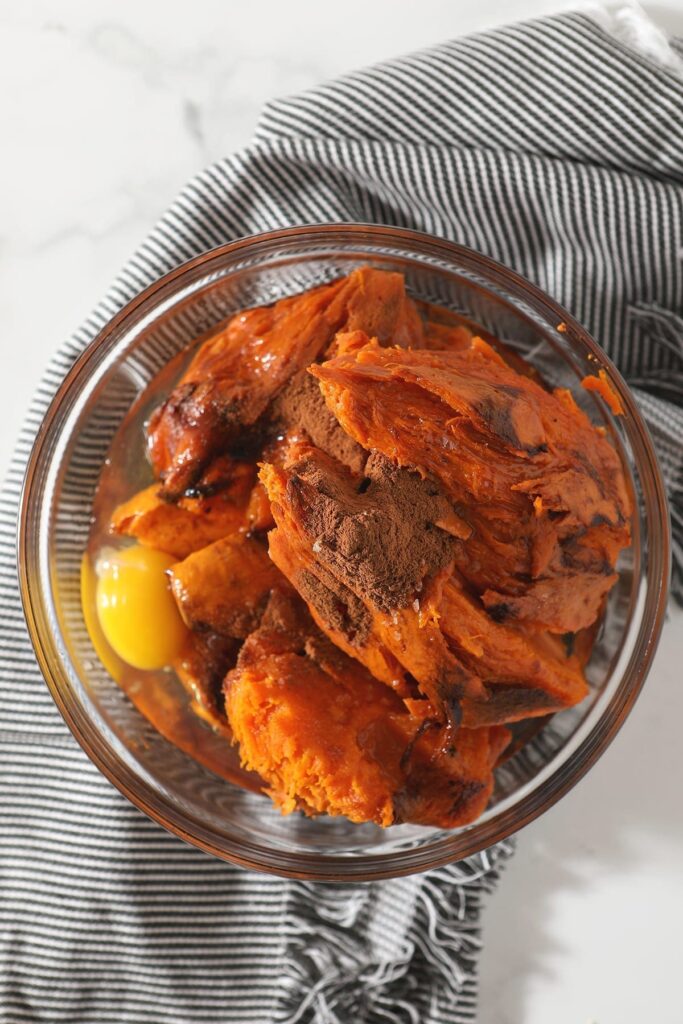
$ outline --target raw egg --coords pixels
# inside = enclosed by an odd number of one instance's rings
[[[179,653],[187,634],[170,589],[167,570],[178,560],[162,552],[137,545],[119,550],[111,549],[102,552],[96,564],[97,581],[96,594],[97,614],[102,631],[112,650],[124,661],[137,669],[152,670],[168,666]]]

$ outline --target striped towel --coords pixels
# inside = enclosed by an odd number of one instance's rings
[[[630,380],[653,432],[672,497],[676,542],[676,589],[682,594],[683,325],[683,47],[649,34],[637,52],[606,14],[563,15],[457,40],[368,69],[267,107],[251,147],[206,169],[187,185],[113,285],[103,303],[53,359],[34,402],[0,505],[0,585],[2,595],[0,693],[0,1020],[4,1022],[223,1024],[358,1024],[412,1022],[443,1024],[475,1020],[480,901],[493,887],[510,845],[423,876],[366,885],[309,884],[259,876],[209,858],[161,830],[125,801],[98,773],[66,731],[35,666],[17,595],[14,537],[19,486],[33,434],[57,385],[74,358],[121,305],[165,271],[199,252],[240,235],[306,221],[373,221],[414,227],[467,244],[515,268],[553,295],[590,329]]]

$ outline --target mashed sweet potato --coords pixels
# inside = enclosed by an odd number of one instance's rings
[[[484,810],[492,790],[494,765],[510,739],[505,728],[458,730],[457,738],[450,735],[448,727],[432,718],[426,702],[412,701],[412,712],[392,691],[374,679],[360,664],[342,653],[317,630],[294,594],[274,590],[261,626],[244,644],[235,669],[225,678],[226,710],[246,768],[256,771],[268,784],[270,795],[285,813],[297,809],[309,814],[341,814],[355,822],[372,821],[382,826],[408,821],[450,828],[473,821]]]

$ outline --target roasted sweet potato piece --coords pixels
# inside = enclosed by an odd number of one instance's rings
[[[585,531],[579,531],[563,540],[552,551],[541,576],[529,584],[524,591],[517,594],[506,593],[489,586],[482,594],[482,600],[491,615],[501,622],[520,622],[536,629],[556,631],[558,621],[572,622],[571,632],[588,629],[602,613],[607,595],[618,578],[618,574],[612,571],[620,552],[629,537],[627,525],[610,526],[601,523]]]
[[[355,821],[375,820],[384,825],[393,823],[391,799],[394,780],[384,778],[384,767],[365,759],[355,741],[355,733],[366,721],[363,704],[367,704],[370,718],[401,706],[389,689],[373,681],[358,664],[348,661],[348,682],[343,687],[306,653],[307,640],[315,628],[302,628],[302,614],[289,594],[276,609],[269,608],[261,628],[245,642],[237,667],[225,680],[225,707],[244,766],[256,771],[268,783],[270,795],[285,813],[301,808],[309,813],[341,813]],[[329,652],[334,659],[344,658],[340,651]],[[353,694],[353,680],[358,680],[358,692]]]
[[[282,300],[269,307],[260,307],[237,314],[223,329],[203,342],[176,389],[150,419],[148,435],[151,460],[167,497],[176,498],[195,483],[209,460],[236,440],[240,431],[255,424],[275,395],[295,373],[309,365],[330,347],[338,330],[365,324],[381,341],[406,344],[421,333],[422,322],[406,294],[402,276],[362,267],[343,279]]]
[[[406,294],[403,274],[375,269],[369,266],[353,271],[344,281],[344,287],[332,301],[330,309],[330,319],[338,324],[337,331],[349,331],[362,330],[377,340],[382,345],[393,345],[408,348],[421,344],[423,336],[423,323],[415,303]],[[336,339],[331,340],[332,349],[336,348]]]
[[[402,696],[411,696],[413,692],[408,683],[406,670],[392,654],[372,629],[372,616],[355,594],[338,581],[317,562],[311,550],[311,544],[296,529],[278,528],[269,533],[269,551],[273,561],[307,603],[310,613],[318,626],[340,650],[360,661],[377,678],[393,688]],[[283,524],[287,521],[283,515]]]
[[[474,320],[449,308],[416,300],[415,305],[424,322],[424,338],[421,344],[413,346],[442,351],[452,349],[460,350],[470,347],[475,337],[483,339],[503,360],[511,368],[525,377],[529,377],[543,386],[543,380],[537,369],[523,358],[519,353],[486,330]]]
[[[344,815],[354,822],[374,821],[382,827],[406,820],[449,829],[473,820],[484,810],[492,789],[492,770],[509,737],[505,729],[458,730],[456,734],[429,720],[426,702],[415,702],[412,714],[389,689],[376,681],[363,667],[338,651],[309,624],[305,630],[291,627],[292,597],[288,597],[282,615],[266,613],[261,628],[245,642],[236,669],[228,675],[225,688],[227,714],[245,766],[258,772],[268,785],[270,795],[285,813],[299,808],[310,814]]]
[[[564,391],[560,399],[511,369],[488,344],[475,337],[469,349],[452,352],[410,351],[383,349],[369,341],[364,349],[311,368],[311,373],[321,381],[323,393],[333,412],[351,435],[362,435],[364,447],[376,447],[369,443],[386,405],[386,397],[401,393],[401,382],[438,399],[443,409],[433,406],[435,425],[441,428],[441,450],[433,451],[403,426],[402,415],[397,423],[388,422],[384,430],[415,454],[414,447],[419,443],[422,455],[410,463],[431,470],[458,499],[463,491],[478,500],[509,498],[515,507],[524,507],[506,494],[511,486],[543,498],[547,486],[549,509],[564,512],[580,526],[586,526],[586,487],[595,483],[606,506],[602,511],[603,519],[613,524],[622,521],[630,506],[617,453]],[[573,471],[572,487],[563,489],[561,507],[551,504],[557,497],[557,473]],[[403,387],[404,400],[395,413],[413,397],[410,387]],[[471,462],[459,467],[460,456],[471,456]],[[488,462],[481,456],[484,446],[491,452]],[[379,403],[373,417],[371,403]]]
[[[261,481],[257,481],[250,495],[246,513],[246,523],[248,532],[263,532],[271,529],[274,525],[268,497]]]
[[[394,797],[395,820],[445,828],[460,826],[477,819],[485,811],[493,790],[493,771],[510,742],[510,731],[501,725],[481,729],[459,728],[451,741],[448,728],[424,719],[420,726],[403,716],[393,718],[392,724],[400,729],[408,743],[402,758],[407,780]],[[383,757],[383,730],[375,729],[375,735],[380,741],[375,749],[378,757]]]
[[[408,518],[408,509],[393,508],[380,488],[367,487],[360,496],[351,488],[352,478],[339,466],[309,446],[294,445],[290,462],[277,469],[268,465],[261,470],[272,500],[277,529],[269,535],[271,557],[307,602],[317,623],[335,644],[363,663],[377,678],[393,686],[402,697],[410,696],[409,681],[411,676],[443,717],[453,717],[453,705],[460,707],[465,725],[496,724],[544,714],[579,702],[588,692],[577,660],[565,658],[560,641],[533,637],[493,621],[475,598],[466,594],[456,581],[438,573],[431,582],[421,577],[411,581],[412,590],[395,591],[401,580],[398,552],[391,550],[390,534],[396,518]],[[377,510],[381,530],[372,541],[378,566],[357,563],[367,537],[348,544],[349,523],[358,522],[361,532],[372,535],[372,515]],[[409,550],[421,549],[426,559],[431,533],[418,518],[416,529],[425,532],[405,544]],[[397,482],[403,470],[389,476],[394,492],[401,489]],[[389,588],[381,573],[388,567],[394,575]],[[397,594],[392,607],[385,607],[386,592]],[[346,522],[346,537],[338,529],[341,522]]]
[[[482,680],[485,692],[482,699],[466,699],[462,703],[463,724],[474,727],[489,724],[518,721],[528,717],[538,717],[577,704],[587,695],[588,689],[579,660],[576,656],[568,656],[564,645],[558,638],[501,625],[492,620],[476,599],[467,593],[455,578],[445,584],[439,605],[439,624],[457,656],[467,669]]]
[[[512,606],[518,619],[537,622],[536,608],[523,601],[531,580],[540,582],[547,596],[556,588],[558,595],[543,625],[556,632],[572,632],[589,624],[576,608],[585,607],[595,613],[594,581],[572,562],[577,550],[595,547],[590,534],[604,526],[611,527],[610,554],[628,544],[630,503],[618,454],[564,391],[551,395],[533,381],[516,373],[484,342],[476,338],[467,350],[443,352],[388,349],[369,342],[310,370],[319,379],[326,402],[346,431],[364,447],[377,449],[401,466],[414,467],[437,478],[450,496],[460,517],[472,528],[471,536],[454,544],[454,561],[460,573],[480,592],[492,592],[499,607],[505,605],[499,594],[522,599]],[[603,592],[613,584],[613,562],[603,544],[593,572],[606,578]],[[560,597],[570,587],[586,593],[568,605]]]
[[[482,600],[490,615],[500,622],[520,622],[541,630],[559,632],[558,623],[571,623],[571,632],[586,629],[594,622],[603,609],[606,596],[619,577],[616,573],[593,573],[582,572],[536,581],[519,595],[511,595],[488,589],[482,594]]]
[[[225,715],[223,689],[223,682],[228,671],[234,667],[239,649],[239,641],[210,631],[194,631],[189,634],[186,645],[172,666],[190,696],[192,710],[216,731],[231,739],[232,735]]]
[[[433,520],[459,530],[459,520],[452,524],[449,506],[430,485],[412,474],[389,467],[384,460],[367,461],[363,490],[359,494],[353,476],[338,463],[308,444],[292,445],[290,462],[280,467],[265,465],[261,471],[278,529],[269,535],[271,557],[304,597],[321,628],[343,649],[357,657],[379,678],[402,690],[408,672],[443,716],[457,721],[459,700],[466,692],[481,693],[481,688],[450,652],[430,607],[430,590],[450,561],[452,535]],[[397,676],[396,663],[404,670]]]
[[[294,297],[281,300],[271,307],[260,307],[237,314],[223,330],[204,341],[181,380],[165,403],[152,416],[148,427],[149,449],[154,469],[163,482],[166,495],[176,498],[187,488],[193,485],[209,460],[236,438],[239,429],[251,426],[261,416],[270,399],[295,371],[311,362],[329,343],[334,326],[328,323],[324,312],[343,284],[336,282]]]
[[[209,630],[224,636],[241,638],[249,634],[257,625],[269,592],[281,580],[281,575],[269,558],[265,547],[260,543],[241,534],[235,534],[224,538],[192,554],[170,569],[171,589],[183,618],[190,629]]]
[[[234,463],[231,480],[213,493],[196,497],[183,497],[176,503],[169,503],[162,497],[158,484],[151,485],[118,507],[113,514],[110,526],[112,532],[136,538],[142,544],[182,558],[235,531],[244,525],[251,490],[256,481],[256,466],[248,463]]]
[[[473,335],[471,330],[462,325],[449,325],[431,321],[427,321],[424,328],[424,336],[421,347],[434,350],[457,350],[468,348],[471,344]]]

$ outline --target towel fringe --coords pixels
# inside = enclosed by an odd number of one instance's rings
[[[279,1024],[416,1024],[425,1019],[439,1019],[439,1008],[462,1011],[462,1021],[473,1020],[477,957],[481,948],[480,915],[482,898],[496,886],[502,867],[515,848],[510,840],[465,861],[444,867],[426,875],[386,881],[384,887],[293,881],[284,911],[281,996],[272,1019]],[[379,898],[385,907],[386,933],[373,935],[370,921],[376,918]]]

